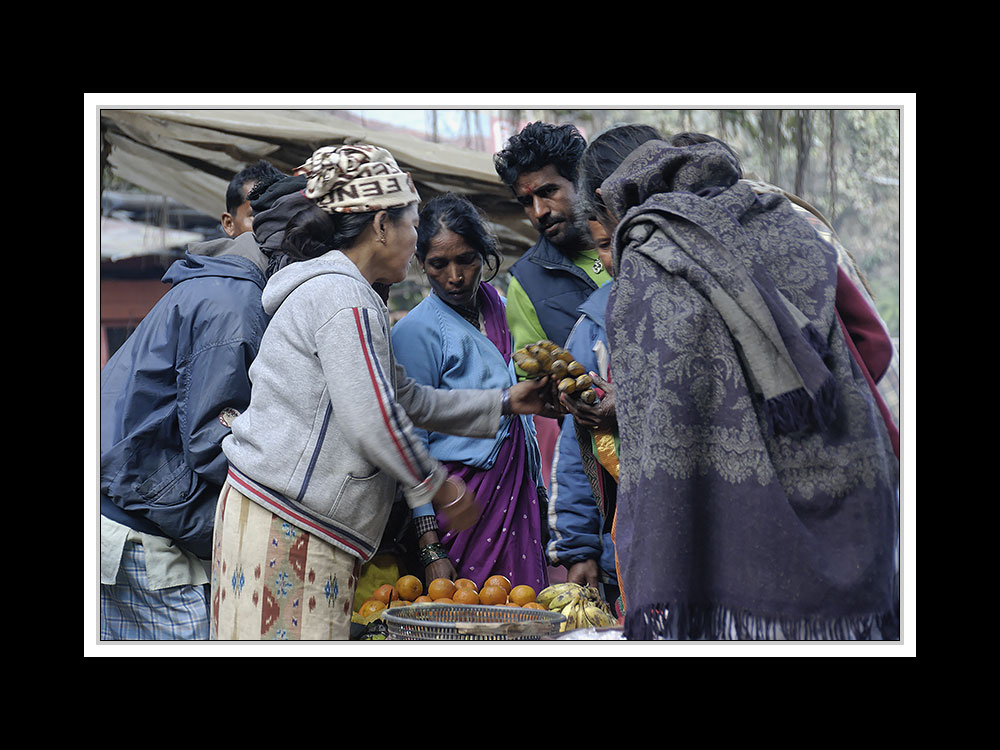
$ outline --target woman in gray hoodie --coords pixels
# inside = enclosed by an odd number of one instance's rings
[[[212,638],[218,640],[263,639],[347,639],[360,566],[376,553],[398,485],[412,509],[429,503],[458,531],[473,525],[480,511],[461,480],[450,476],[414,435],[414,427],[468,436],[493,437],[503,414],[547,413],[551,407],[543,400],[545,381],[525,381],[505,390],[435,390],[410,380],[393,356],[387,307],[372,286],[402,282],[416,248],[419,198],[411,180],[385,149],[360,144],[318,149],[303,167],[308,179],[304,194],[313,204],[290,221],[282,248],[294,260],[270,278],[261,300],[271,320],[251,369],[252,393],[249,408],[234,420],[232,432],[222,445],[231,467],[216,510],[212,584]]]

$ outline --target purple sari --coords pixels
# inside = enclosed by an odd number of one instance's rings
[[[493,574],[505,575],[513,585],[529,585],[537,592],[548,585],[548,576],[542,541],[541,516],[535,480],[529,473],[526,437],[521,418],[515,417],[494,464],[487,470],[455,462],[443,462],[449,473],[461,478],[483,508],[480,518],[471,528],[460,532],[447,532],[441,539],[459,576],[473,580],[480,587]],[[481,308],[486,335],[509,363],[511,355],[511,337],[502,300],[494,288],[485,282],[479,288]]]

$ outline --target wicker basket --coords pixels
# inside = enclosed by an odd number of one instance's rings
[[[493,605],[438,604],[425,603],[394,608],[383,612],[383,619],[386,623],[390,640],[539,640],[544,637],[558,634],[560,625],[566,619],[560,612]]]

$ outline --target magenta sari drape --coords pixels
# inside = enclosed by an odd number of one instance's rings
[[[503,574],[515,585],[528,584],[537,592],[549,584],[541,531],[541,516],[536,484],[528,469],[528,451],[525,432],[520,417],[515,417],[494,464],[487,470],[453,462],[443,463],[450,474],[461,477],[482,507],[482,514],[474,526],[462,532],[447,532],[441,539],[459,576],[471,579],[480,587],[493,574]],[[506,320],[503,303],[495,289],[486,282],[480,285],[481,306],[486,334],[508,364],[511,356],[511,336]]]

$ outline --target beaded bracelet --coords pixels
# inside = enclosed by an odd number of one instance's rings
[[[438,560],[447,559],[448,555],[443,545],[439,542],[435,542],[420,548],[419,554],[421,563],[425,567]]]

